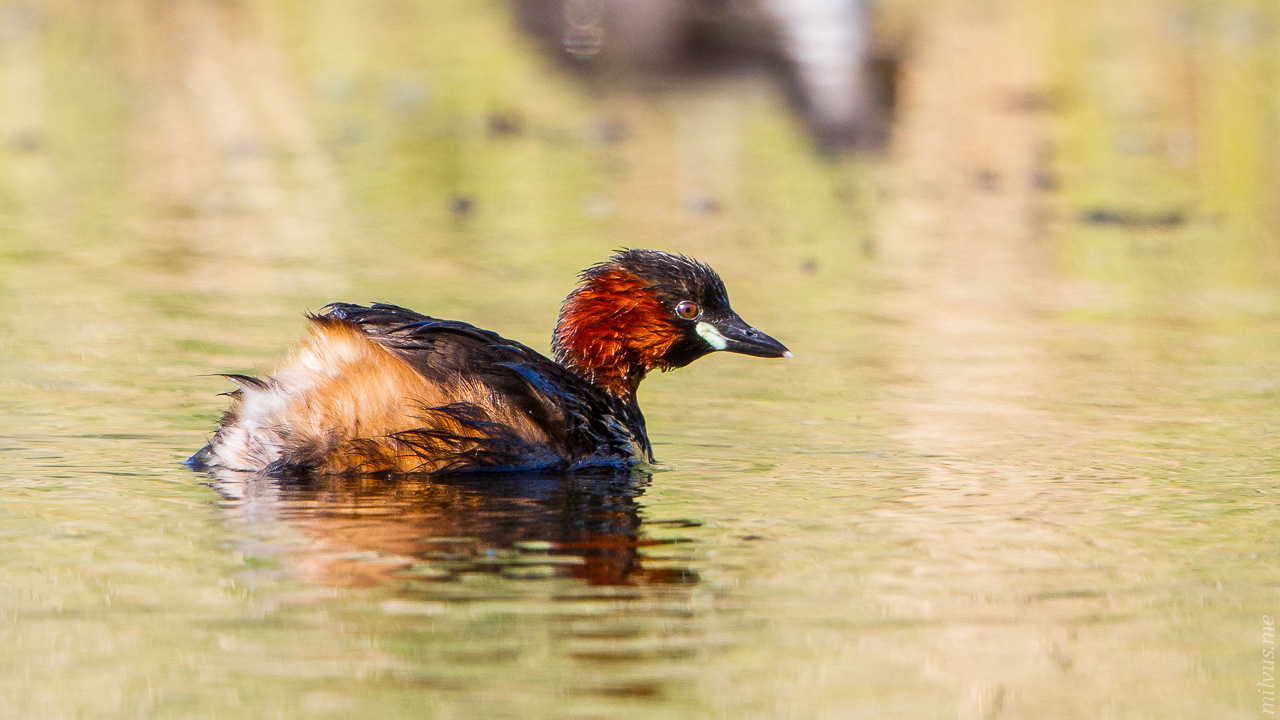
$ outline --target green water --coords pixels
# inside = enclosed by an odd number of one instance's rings
[[[0,2],[0,716],[7,718],[860,718],[1264,718],[1264,617],[1280,617],[1277,547],[1280,405],[1279,15],[1266,3],[982,3],[886,4],[886,23],[911,27],[897,126],[883,156],[834,160],[818,156],[767,74],[748,70],[644,87],[614,78],[567,73],[515,29],[507,5],[491,2],[51,2]],[[719,269],[740,314],[793,349],[792,362],[717,355],[646,382],[640,393],[661,467],[626,479],[503,478],[491,484],[372,480],[286,485],[219,481],[178,464],[204,442],[225,402],[216,372],[267,372],[303,329],[302,314],[332,300],[385,301],[491,328],[542,350],[575,272],[623,245],[688,252]]]

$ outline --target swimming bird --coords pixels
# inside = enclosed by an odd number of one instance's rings
[[[210,443],[188,460],[193,467],[276,473],[464,472],[482,470],[561,470],[655,462],[635,391],[649,372],[678,369],[716,350],[767,358],[792,356],[781,343],[748,325],[731,309],[724,283],[711,268],[688,257],[651,250],[623,250],[581,272],[579,285],[564,299],[552,339],[554,361],[526,346],[463,322],[435,319],[395,305],[334,303],[310,319],[310,334],[274,374],[264,379],[241,375],[223,375],[239,385]]]

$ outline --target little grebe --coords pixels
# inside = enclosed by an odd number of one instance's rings
[[[713,351],[722,350],[760,357],[788,357],[792,354],[779,342],[749,326],[731,309],[723,283],[712,268],[686,257],[648,250],[625,250],[582,272],[580,285],[565,299],[553,335],[554,362],[526,346],[462,322],[434,319],[394,305],[332,303],[321,316],[310,316],[311,334],[275,374],[265,380],[241,375],[226,375],[240,385],[211,442],[190,459],[192,466],[262,472],[421,472],[529,469],[564,469],[654,461],[635,392],[648,372],[682,367]]]

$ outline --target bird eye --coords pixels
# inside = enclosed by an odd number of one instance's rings
[[[700,308],[696,303],[689,301],[683,301],[676,306],[676,313],[681,317],[685,319],[695,319],[700,313]]]

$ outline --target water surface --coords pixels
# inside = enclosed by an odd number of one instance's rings
[[[1280,616],[1276,552],[1280,352],[1275,12],[1255,4],[1108,4],[928,3],[927,10],[887,4],[913,27],[894,136],[883,157],[820,156],[767,70],[746,68],[642,85],[562,72],[498,3],[183,2],[0,4],[0,300],[0,535],[0,713],[6,717],[875,718],[1262,717],[1263,615]],[[620,476],[270,481],[194,474],[178,464],[206,440],[229,388],[211,372],[267,373],[303,328],[302,314],[333,300],[392,302],[481,325],[542,350],[576,272],[620,245],[686,251],[719,269],[740,314],[796,351],[791,363],[718,355],[646,382],[640,394],[661,466]]]

